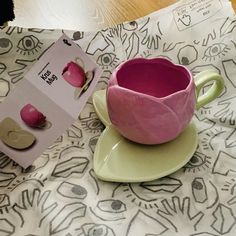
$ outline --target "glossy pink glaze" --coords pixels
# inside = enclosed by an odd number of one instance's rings
[[[28,125],[32,127],[38,127],[44,124],[46,120],[46,117],[32,105],[31,104],[27,104],[21,109],[20,114],[22,120]]]
[[[63,70],[62,75],[65,80],[70,84],[75,87],[79,87],[81,88],[85,83],[85,73],[83,69],[77,64],[73,62],[69,62]]]
[[[167,142],[176,138],[188,124],[192,118],[194,113],[196,100],[195,87],[192,76],[188,69],[181,65],[176,65],[164,58],[147,59],[141,58],[136,58],[122,63],[113,73],[109,81],[107,92],[107,99],[108,113],[112,123],[123,136],[135,142],[145,144],[158,144]]]

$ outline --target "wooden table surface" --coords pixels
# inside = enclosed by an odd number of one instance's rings
[[[143,16],[174,3],[178,0],[14,0],[15,4],[15,11],[16,19],[8,25],[15,25],[28,28],[55,28],[75,30],[88,31],[97,30],[124,22],[136,19]],[[234,8],[236,11],[236,0],[231,0]]]

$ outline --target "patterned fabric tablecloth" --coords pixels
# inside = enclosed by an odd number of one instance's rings
[[[204,236],[236,235],[236,94],[236,18],[233,14],[228,1],[212,0],[207,3],[214,3],[215,8],[219,2],[221,8],[204,21],[194,21],[188,14],[178,20],[175,15],[178,4],[140,19],[96,32],[89,32],[35,29],[26,29],[15,27],[0,28],[0,97],[2,102],[10,91],[23,79],[24,75],[46,49],[50,47],[64,32],[71,38],[92,58],[103,68],[103,73],[95,90],[105,89],[113,69],[121,62],[129,58],[165,56],[176,63],[184,64],[195,74],[205,69],[214,69],[225,78],[225,89],[221,96],[213,102],[196,112],[194,120],[198,130],[199,144],[195,154],[185,166],[171,175],[155,181],[130,184],[124,184],[104,182],[96,178],[92,165],[94,148],[104,127],[98,118],[90,99],[76,122],[26,170],[23,169],[1,152],[0,157],[0,236],[48,235],[79,236],[142,236],[200,235]],[[189,1],[193,4],[200,1]]]

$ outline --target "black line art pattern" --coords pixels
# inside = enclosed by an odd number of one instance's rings
[[[189,15],[183,14],[183,16],[177,20],[177,22],[181,22],[184,26],[190,26],[191,24],[191,16]]]
[[[0,55],[3,55],[9,52],[10,52],[13,47],[13,44],[10,39],[6,38],[0,38]]]
[[[211,163],[211,157],[208,156],[204,154],[199,152],[195,152],[195,153],[188,163],[183,167],[184,172],[193,172],[193,173],[197,172],[204,171],[210,167]]]
[[[112,228],[111,228],[104,224],[99,224],[89,223],[85,223],[87,224],[83,224],[80,229],[79,227],[76,231],[77,231],[78,235],[90,236],[101,235],[112,236],[116,236]]]
[[[236,112],[234,104],[235,104],[236,96],[235,96],[222,100],[218,102],[218,107],[221,107],[214,115],[220,122],[228,124],[233,126],[235,123]]]
[[[223,60],[222,63],[223,67],[226,77],[227,78],[234,88],[236,88],[235,80],[233,79],[236,72],[236,61],[232,59],[227,59],[229,60]]]
[[[226,55],[227,53],[230,49],[226,44],[222,43],[214,43],[205,50],[204,54],[205,55],[201,58],[206,61],[210,61],[211,63],[212,59],[214,62],[216,59]]]
[[[6,69],[7,68],[6,65],[0,62],[0,74],[1,76],[2,72],[3,74]]]
[[[134,216],[132,220],[130,222],[128,226],[128,230],[127,231],[126,236],[141,235],[161,235],[165,233],[168,229],[165,225],[158,220],[157,220],[155,216],[151,216],[144,212],[140,210],[134,215]],[[148,224],[150,227],[146,228]],[[143,223],[143,227],[139,227],[142,225]]]
[[[85,156],[81,156],[81,153],[83,149],[80,147],[75,146],[71,146],[64,149],[60,152],[59,158],[59,162],[55,167],[52,173],[52,176],[66,178],[73,174],[79,175],[83,175],[86,168],[87,168],[89,161],[87,157]]]
[[[216,39],[216,33],[214,28],[213,31],[207,35],[207,37],[203,39],[202,44],[202,46],[207,46],[210,40],[212,40]]]
[[[231,148],[236,147],[236,129],[234,129],[225,140],[225,148]]]
[[[185,65],[189,65],[196,61],[198,58],[198,52],[194,46],[192,45],[185,45],[184,47],[180,48],[177,56],[178,58],[179,63]]]
[[[36,53],[41,49],[42,42],[40,42],[38,38],[33,35],[28,35],[26,36],[25,36],[21,39],[19,41],[17,45],[17,52],[18,52],[23,55],[28,55]]]
[[[112,199],[108,199],[106,200],[102,200],[98,202],[95,208],[90,207],[90,212],[98,218],[104,221],[117,221],[125,219],[124,211],[125,213],[126,211],[126,205],[122,202],[119,200]]]
[[[56,41],[62,33],[66,34],[102,68],[103,72],[96,86],[96,90],[106,89],[113,70],[124,60],[136,57],[152,58],[159,56],[167,58],[173,62],[186,66],[194,76],[199,72],[210,69],[222,75],[225,81],[224,91],[215,101],[196,112],[193,119],[198,131],[198,147],[186,165],[171,175],[156,180],[139,183],[112,183],[99,180],[93,168],[93,155],[99,138],[105,127],[98,118],[90,98],[79,117],[72,126],[67,129],[29,168],[23,169],[2,152],[0,156],[0,235],[38,236],[42,235],[91,236],[136,236],[179,235],[204,236],[235,235],[236,229],[236,180],[235,176],[236,152],[236,131],[235,127],[236,111],[235,91],[236,59],[235,55],[236,45],[235,30],[236,22],[235,17],[219,16],[220,12],[211,17],[211,26],[204,32],[201,26],[192,28],[195,19],[186,11],[181,13],[178,23],[166,22],[168,18],[153,14],[146,17],[95,32],[37,29],[25,29],[18,27],[0,27],[0,102],[5,99],[30,68]],[[191,31],[191,37],[186,37],[182,30]],[[209,88],[209,84],[203,88],[203,93]]]
[[[236,162],[236,156],[231,155],[223,151],[220,151],[213,166],[212,173],[214,174],[218,174],[226,176],[231,172],[234,173],[236,173],[236,169],[235,171],[234,166]],[[224,165],[221,164],[224,163]]]
[[[57,189],[57,192],[62,196],[67,198],[76,199],[85,199],[87,196],[87,191],[83,186],[75,184],[68,182],[62,182]]]
[[[223,37],[233,32],[236,26],[236,20],[232,19],[230,19],[229,17],[227,18],[226,19],[220,28],[220,36]]]
[[[235,225],[236,223],[236,218],[233,213],[232,209],[222,204],[219,204],[216,209],[213,213],[213,215],[215,219],[211,226],[215,231],[221,235],[225,234],[230,232]]]
[[[11,83],[15,84],[16,83],[22,79],[23,79],[26,68],[30,65],[35,61],[35,59],[29,60],[20,59],[16,59],[15,64],[17,65],[17,69],[13,68],[15,69],[9,71],[8,74],[9,75],[11,79]]]
[[[9,81],[5,80],[2,78],[0,78],[0,98],[5,98],[8,94],[10,91],[10,85]]]
[[[188,197],[183,198],[182,202],[179,197],[176,196],[172,197],[171,202],[166,199],[162,200],[161,202],[163,209],[164,210],[158,210],[157,213],[159,215],[168,221],[171,226],[170,226],[174,232],[181,232],[181,227],[183,219],[184,221],[188,227],[192,228],[192,231],[195,231],[197,228],[197,226],[202,219],[204,215],[204,213],[200,211],[191,215],[190,212],[191,205],[190,202],[190,198]],[[177,215],[180,217],[175,217]]]

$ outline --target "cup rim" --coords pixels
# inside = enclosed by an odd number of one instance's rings
[[[169,60],[169,59],[162,57],[151,58],[147,58],[137,57],[138,58],[129,59],[124,61],[113,71],[112,76],[111,74],[113,80],[115,80],[115,84],[113,81],[112,86],[116,86],[120,88],[121,89],[128,90],[130,89],[121,86],[118,84],[117,77],[118,72],[123,68],[131,64],[142,63],[159,63],[161,62],[166,65],[164,66],[174,67],[176,68],[177,66],[180,70],[184,70],[184,72],[188,74],[189,80],[189,82],[186,88],[184,89],[179,90],[171,94],[161,97],[157,97],[150,95],[146,94],[142,94],[142,96],[146,96],[155,100],[164,100],[172,97],[182,93],[186,93],[190,91],[192,87],[192,86],[196,85],[194,83],[193,76],[190,71],[186,66],[176,63],[176,64]],[[142,93],[132,90],[130,90],[132,92],[140,95]],[[111,83],[109,83],[108,88],[110,84]]]

